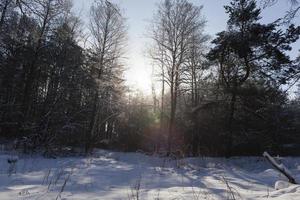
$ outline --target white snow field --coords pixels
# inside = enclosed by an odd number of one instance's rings
[[[263,199],[300,200],[300,186],[285,183],[286,179],[272,168],[263,157],[240,157],[228,159],[222,158],[189,158],[176,161],[152,156],[147,156],[140,153],[125,153],[97,150],[91,157],[75,157],[48,159],[38,156],[31,156],[19,155],[18,162],[9,164],[6,160],[12,156],[7,153],[0,153],[0,200],[46,200],[50,199],[79,200],[107,200],[114,199],[131,200],[135,199],[148,200],[199,200],[206,199],[210,200],[221,199]],[[300,182],[300,158],[283,158],[282,162],[289,168],[296,180]]]

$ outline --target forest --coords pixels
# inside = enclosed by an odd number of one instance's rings
[[[300,0],[93,0],[0,0],[0,200],[182,200],[248,200],[255,199],[300,200],[300,5]]]
[[[215,35],[208,35],[205,31],[207,21],[202,12],[203,7],[186,0],[165,0],[156,5],[156,9],[145,33],[149,40],[147,55],[153,62],[153,89],[151,95],[134,92],[125,83],[124,72],[128,66],[125,61],[128,41],[128,26],[124,11],[117,3],[106,0],[95,0],[89,9],[89,19],[86,23],[78,13],[72,11],[73,2],[69,0],[1,0],[0,7],[0,137],[3,144],[11,144],[15,148],[25,153],[41,152],[46,156],[62,154],[71,149],[79,149],[87,154],[96,148],[124,151],[138,151],[179,156],[224,156],[261,155],[265,151],[283,155],[300,155],[300,57],[291,56],[290,50],[299,50],[297,43],[300,33],[299,24],[293,24],[299,13],[299,2],[294,0],[286,0],[290,6],[285,15],[270,23],[262,23],[261,11],[273,5],[277,1],[231,0],[229,4],[224,6],[224,11],[228,17],[226,28]]]

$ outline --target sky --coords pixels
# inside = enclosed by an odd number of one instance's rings
[[[124,76],[127,85],[134,90],[139,90],[147,94],[151,93],[152,66],[151,61],[147,55],[147,49],[152,41],[147,36],[147,35],[151,21],[157,8],[157,4],[163,0],[110,0],[113,2],[119,4],[123,13],[127,20],[128,30],[128,45],[126,53],[126,70]],[[228,4],[231,0],[188,0],[196,5],[203,5],[203,15],[207,21],[205,31],[213,38],[215,34],[225,29],[228,17],[223,6]],[[286,0],[280,0],[273,6],[262,10],[262,22],[267,23],[271,22],[283,16],[289,8],[289,5]],[[80,15],[81,19],[87,24],[89,20],[89,8],[94,0],[73,0],[74,4],[74,12]],[[300,49],[300,42],[299,42],[293,46],[295,47],[291,53],[291,57],[295,57],[298,53],[298,49]],[[300,24],[300,17],[297,17],[294,21],[295,24]],[[258,6],[262,6],[259,2],[258,0]]]

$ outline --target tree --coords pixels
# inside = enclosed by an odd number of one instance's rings
[[[118,125],[118,116],[122,109],[121,102],[124,89],[122,76],[123,70],[122,58],[126,36],[126,27],[119,8],[115,5],[106,1],[98,1],[91,9],[91,22],[90,27],[92,37],[90,49],[83,49],[79,44],[78,40],[81,35],[81,21],[71,13],[71,2],[67,0],[23,0],[21,1],[5,1],[0,4],[1,13],[0,62],[0,114],[1,136],[21,139],[25,150],[29,146],[33,149],[41,146],[46,150],[47,154],[58,146],[69,145],[80,145],[84,139],[87,151],[103,139],[111,139],[116,133]],[[69,137],[73,139],[64,140]]]
[[[41,56],[40,55],[45,47],[45,43],[47,36],[51,30],[55,25],[56,20],[63,15],[69,12],[69,4],[68,0],[61,1],[59,0],[33,0],[32,2],[24,4],[26,7],[33,16],[37,23],[39,27],[37,30],[37,36],[34,40],[34,45],[32,50],[32,54],[27,65],[25,66],[26,76],[25,74],[23,102],[22,103],[24,119],[29,117],[35,112],[32,109],[33,100],[36,95],[36,87],[38,87],[37,79],[41,69],[39,64]]]
[[[205,56],[207,52],[207,46],[206,46],[209,39],[209,36],[204,34],[204,29],[203,31],[204,25],[205,25],[203,21],[203,26],[201,32],[194,34],[191,38],[191,45],[189,45],[188,56],[187,61],[185,64],[184,74],[182,79],[184,84],[187,85],[187,88],[190,93],[191,97],[191,106],[194,107],[198,106],[200,102],[200,92],[201,88],[200,87],[199,89],[201,80],[206,76],[204,73],[208,66],[207,60],[206,60]]]
[[[1,36],[1,50],[3,50],[3,54],[1,54],[0,67],[1,73],[0,77],[1,87],[0,112],[1,136],[25,140],[32,147],[42,146],[48,151],[52,148],[54,144],[59,144],[64,136],[67,129],[73,133],[75,129],[84,132],[85,121],[89,119],[82,117],[87,115],[87,104],[89,104],[89,94],[87,91],[93,88],[93,84],[84,65],[85,57],[84,51],[77,43],[79,28],[79,20],[70,13],[68,1],[22,1],[21,7],[13,7],[7,12],[3,26],[6,30]],[[25,106],[24,101],[25,96],[30,94],[29,98]],[[81,137],[77,131],[78,137],[74,137],[74,142]],[[28,112],[25,112],[24,108],[28,107]],[[44,8],[46,9],[35,10],[39,8]],[[22,8],[22,12],[18,11]]]
[[[124,54],[124,50],[126,39],[126,29],[125,20],[118,6],[108,1],[100,0],[95,3],[91,8],[90,29],[92,39],[91,43],[92,47],[90,51],[90,63],[93,76],[96,82],[97,88],[94,94],[93,112],[90,124],[90,129],[87,138],[87,145],[86,150],[88,150],[93,137],[98,136],[101,132],[103,137],[108,130],[111,132],[115,118],[119,112],[118,109],[123,80],[122,79],[122,74],[123,70],[122,66],[122,58]],[[108,129],[105,126],[110,128]]]
[[[260,15],[260,9],[257,8],[254,0],[232,0],[229,6],[225,6],[226,13],[229,13],[228,30],[218,33],[216,38],[212,43],[216,46],[210,51],[209,56],[211,60],[216,62],[219,66],[219,74],[226,90],[231,96],[229,104],[228,125],[228,136],[227,141],[228,151],[228,155],[230,155],[232,144],[234,118],[237,98],[240,88],[249,80],[257,80],[261,78],[270,82],[277,87],[285,83],[290,79],[291,75],[297,72],[298,70],[289,57],[287,53],[291,48],[290,44],[294,43],[299,37],[300,31],[300,27],[295,27],[294,25],[290,25],[286,32],[279,30],[279,20],[266,25],[259,23]]]
[[[203,21],[201,15],[202,6],[196,6],[185,0],[166,0],[160,4],[158,11],[154,19],[151,37],[154,43],[154,48],[157,54],[153,59],[159,60],[163,64],[165,79],[170,88],[170,112],[169,117],[168,140],[168,152],[170,153],[172,149],[172,142],[175,123],[176,114],[177,100],[179,93],[180,84],[182,83],[182,77],[184,65],[187,61],[188,57],[189,45],[193,43],[192,39],[193,35],[201,33],[201,30],[203,26]]]

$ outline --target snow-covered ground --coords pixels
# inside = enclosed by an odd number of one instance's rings
[[[32,157],[21,155],[15,164],[8,164],[7,159],[12,157],[7,153],[0,153],[0,199],[7,200],[25,199],[36,200],[56,199],[73,200],[82,199],[86,200],[101,199],[105,200],[114,199],[130,200],[134,199],[157,200],[169,199],[175,200],[230,199],[276,199],[285,200],[300,199],[300,186],[286,184],[286,179],[273,170],[264,158],[248,157],[226,159],[222,158],[189,158],[181,160],[170,160],[152,156],[148,156],[138,153],[124,153],[99,150],[90,157],[79,157],[48,159],[36,156]],[[295,177],[300,182],[300,158],[283,158],[284,163]],[[275,182],[278,188],[275,190]]]

